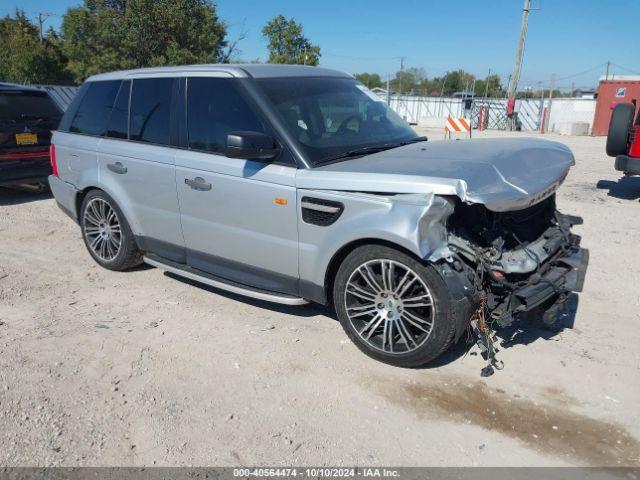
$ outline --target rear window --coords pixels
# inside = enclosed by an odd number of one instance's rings
[[[115,81],[91,82],[70,125],[69,132],[100,136],[105,134],[106,128],[121,82],[121,80]]]
[[[27,123],[40,120],[49,121],[53,120],[58,121],[61,116],[61,112],[47,94],[43,92],[0,92],[0,123],[4,124]]]
[[[165,145],[170,145],[170,120],[171,102],[174,78],[151,78],[134,80],[131,94],[130,117],[130,139],[140,141]]]
[[[127,80],[122,82],[114,107],[111,113],[111,117],[108,124],[106,135],[108,137],[124,139],[128,138],[128,119],[129,101],[131,85],[131,81]]]

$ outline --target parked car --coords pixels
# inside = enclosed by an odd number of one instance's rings
[[[568,148],[558,143],[527,139],[504,139],[430,143],[418,135],[378,97],[348,74],[315,67],[263,65],[205,65],[136,70],[102,74],[87,79],[53,136],[51,188],[60,207],[79,224],[90,256],[106,269],[125,270],[143,262],[227,291],[292,306],[313,302],[333,307],[348,336],[366,355],[397,366],[418,366],[439,356],[466,331],[471,313],[483,302],[496,321],[508,323],[524,311],[558,308],[570,291],[580,291],[588,257],[569,228],[580,220],[557,212],[554,195],[575,160]]]
[[[609,126],[606,147],[606,151],[609,156],[615,157],[615,162],[614,167],[617,171],[621,171],[626,175],[640,175],[640,110],[636,115],[636,107],[635,103],[625,103],[616,105],[613,111]]]
[[[49,96],[46,92],[34,88],[18,85],[0,83],[0,186],[7,186],[19,184],[46,184],[48,176],[52,173],[50,164],[49,151],[51,133],[57,126],[63,112]]]

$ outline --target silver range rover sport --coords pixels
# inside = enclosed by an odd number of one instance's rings
[[[60,208],[79,224],[89,254],[106,269],[125,270],[143,262],[215,287],[271,302],[295,305],[311,302],[332,306],[349,338],[368,356],[398,366],[420,366],[438,357],[467,330],[472,314],[481,306],[502,326],[527,313],[542,315],[561,306],[570,291],[581,291],[588,253],[579,247],[580,238],[569,231],[580,219],[557,212],[554,195],[574,161],[571,151],[560,143],[528,139],[505,139],[435,142],[420,137],[379,98],[348,74],[321,68],[267,65],[201,65],[125,71],[95,75],[86,81],[52,137],[50,185]]]

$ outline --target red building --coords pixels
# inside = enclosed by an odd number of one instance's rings
[[[635,99],[636,103],[636,109],[640,108],[640,76],[616,75],[606,79],[602,76],[600,81],[592,131],[592,135],[596,136],[607,135],[612,110],[618,103],[632,103]]]

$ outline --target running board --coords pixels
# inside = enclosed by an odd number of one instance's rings
[[[163,269],[176,275],[236,294],[245,296],[260,300],[287,305],[304,305],[309,303],[307,300],[296,297],[278,293],[255,289],[234,284],[227,283],[221,279],[215,279],[210,277],[205,274],[199,274],[180,267],[169,264],[148,256],[144,256],[143,261],[152,266]]]

